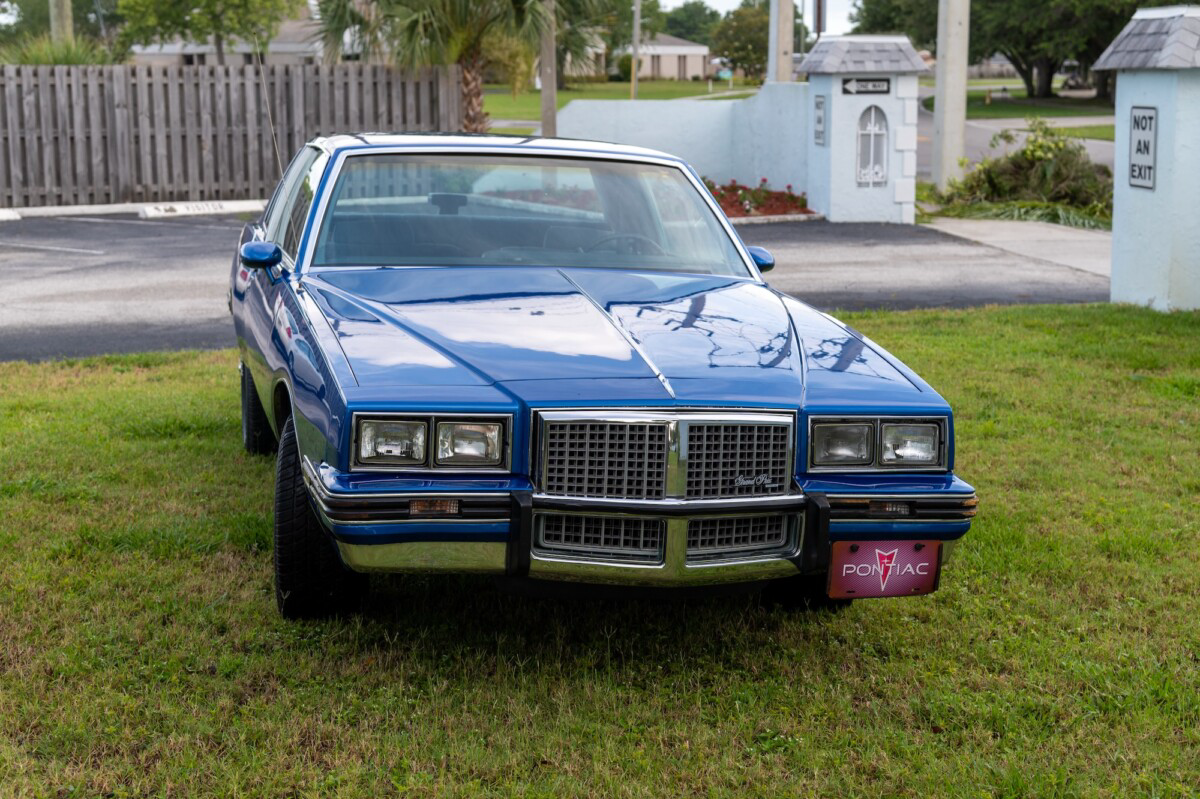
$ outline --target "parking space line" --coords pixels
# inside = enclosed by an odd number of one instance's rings
[[[165,226],[176,228],[195,228],[237,231],[241,230],[241,226],[229,225],[199,224],[183,222],[165,221],[155,221],[135,219],[93,218],[85,217],[63,216],[56,219],[99,224],[123,224]]]
[[[106,251],[88,249],[29,244],[6,241],[0,241],[0,247],[9,247],[49,251],[81,254],[98,255],[104,255]]]

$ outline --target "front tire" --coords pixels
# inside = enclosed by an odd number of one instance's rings
[[[282,430],[277,457],[275,497],[274,548],[275,591],[279,612],[287,619],[317,618],[354,611],[366,593],[367,579],[365,575],[349,571],[342,563],[330,534],[325,530],[311,506],[303,477],[293,421],[289,417]]]
[[[256,455],[267,455],[276,451],[276,439],[271,429],[262,404],[248,369],[243,364],[240,369],[242,429],[243,446],[248,453]]]
[[[818,575],[801,575],[775,581],[764,588],[763,597],[768,604],[795,611],[810,611],[827,610],[831,612],[838,612],[849,606],[852,600],[848,599],[832,599],[827,594],[827,574]]]

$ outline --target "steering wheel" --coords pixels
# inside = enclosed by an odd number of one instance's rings
[[[627,250],[628,254],[663,255],[668,253],[654,240],[643,235],[630,233],[616,233],[601,238],[584,249],[585,252],[592,252],[597,250],[607,243],[617,241],[628,241],[630,245]],[[623,254],[621,249],[613,247],[611,251]],[[637,245],[645,245],[644,249]]]

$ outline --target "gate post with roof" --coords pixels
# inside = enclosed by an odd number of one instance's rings
[[[1200,226],[1195,223],[1196,208],[1200,208],[1200,85],[1200,5],[1140,9],[1094,65],[1094,69],[1117,71],[1115,153],[1111,301],[1146,305],[1159,310],[1200,309]]]
[[[809,74],[812,125],[806,133],[808,153],[808,199],[810,207],[836,222],[885,222],[914,224],[917,161],[918,75],[929,69],[905,36],[823,36],[801,64],[800,71]]]

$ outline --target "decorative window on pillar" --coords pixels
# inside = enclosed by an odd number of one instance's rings
[[[857,184],[866,187],[881,186],[887,184],[887,152],[888,128],[886,116],[880,107],[873,105],[863,111],[858,123],[857,134]]]

